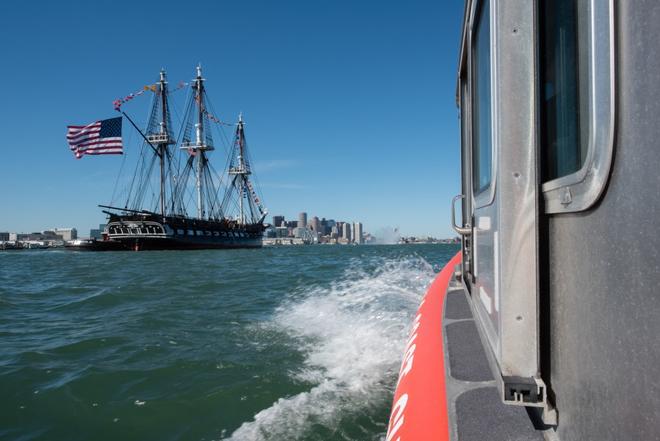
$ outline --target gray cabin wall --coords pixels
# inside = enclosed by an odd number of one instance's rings
[[[615,152],[609,184],[601,200],[594,208],[582,213],[553,215],[546,218],[545,249],[548,272],[542,295],[549,312],[545,323],[550,354],[544,366],[544,379],[549,380],[559,415],[558,433],[561,440],[587,440],[660,439],[660,258],[660,39],[660,3],[656,0],[616,2],[616,105]]]

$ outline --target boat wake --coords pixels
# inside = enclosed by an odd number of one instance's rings
[[[432,266],[422,258],[409,257],[400,260],[354,261],[341,280],[328,287],[313,287],[280,305],[268,327],[287,334],[304,356],[304,364],[289,374],[295,382],[312,385],[307,391],[291,396],[283,397],[255,415],[252,421],[244,423],[230,436],[229,440],[364,439],[381,439],[386,429],[385,425],[407,332],[407,328],[423,294],[435,275]]]

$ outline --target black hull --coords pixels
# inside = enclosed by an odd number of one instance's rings
[[[121,251],[126,249],[122,243],[114,241],[108,240],[84,240],[80,241],[73,241],[65,244],[65,249],[72,251]]]
[[[111,215],[108,224],[108,237],[111,242],[120,244],[122,250],[142,251],[147,250],[187,250],[261,248],[264,226],[260,224],[241,225],[231,221],[223,220],[214,221],[193,219],[182,217],[162,217],[153,214]]]
[[[124,250],[142,251],[155,250],[193,250],[216,249],[262,248],[261,240],[249,242],[247,241],[224,241],[220,240],[214,241],[190,241],[183,239],[167,239],[145,238],[129,238],[127,239],[118,239],[117,242],[121,244]]]

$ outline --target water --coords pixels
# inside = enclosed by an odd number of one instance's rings
[[[323,246],[266,248],[259,250],[172,252],[121,252],[17,251],[0,253],[0,440],[382,440],[406,334],[413,314],[434,274],[458,249],[452,245],[409,245],[405,246]]]

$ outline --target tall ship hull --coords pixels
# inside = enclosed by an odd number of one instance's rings
[[[262,224],[241,225],[223,220],[217,221],[172,216],[163,218],[156,214],[134,215],[111,215],[107,226],[108,240],[122,244],[124,249],[137,251],[150,250],[179,250],[212,249],[257,248],[262,247],[262,240],[264,228]]]

